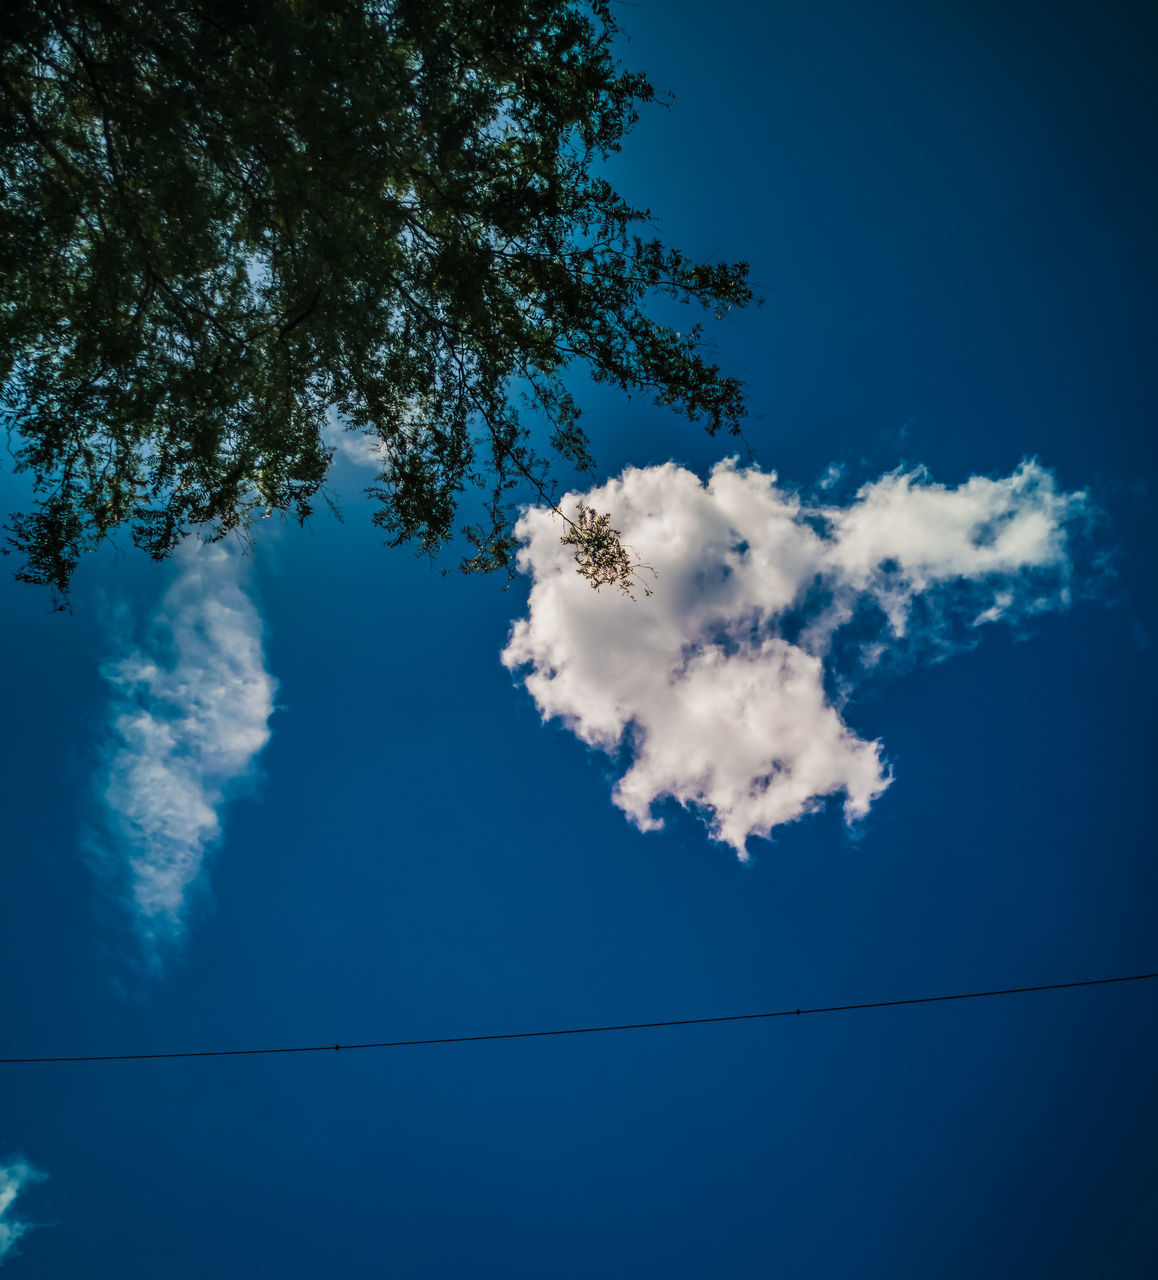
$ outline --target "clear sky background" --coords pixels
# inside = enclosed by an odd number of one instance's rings
[[[767,302],[714,328],[720,362],[747,380],[756,461],[805,502],[853,509],[860,485],[920,466],[950,489],[1037,458],[1056,494],[1089,495],[1055,524],[1069,535],[1062,564],[999,575],[1005,620],[971,628],[978,600],[942,583],[904,645],[884,633],[892,659],[865,670],[869,629],[824,647],[825,678],[852,740],[876,744],[893,781],[850,830],[838,802],[748,842],[749,862],[711,837],[702,815],[661,799],[662,831],[641,832],[611,800],[634,751],[600,752],[540,710],[500,655],[527,609],[530,580],[457,579],[377,543],[357,494],[365,474],[344,460],[334,479],[347,519],[262,531],[256,558],[155,567],[127,553],[84,565],[70,617],[29,588],[2,582],[1,1056],[359,1041],[694,1017],[1126,974],[1158,969],[1154,840],[1156,361],[1158,346],[1155,24],[1143,4],[672,3],[622,7],[623,56],[677,96],[672,111],[648,110],[612,172],[625,194],[662,214],[662,235],[697,256],[749,259]],[[793,1020],[360,1054],[0,1068],[0,1248],[6,1277],[394,1276],[1151,1276],[1158,1261],[1157,991],[1139,985]],[[672,461],[704,478],[731,449],[664,412],[602,392],[584,393],[601,478]],[[187,893],[159,872],[134,919],[123,875],[142,759],[186,799],[183,821],[149,810],[167,855],[207,856]],[[667,703],[643,687],[658,650],[608,627],[607,662],[574,696],[584,708],[620,659],[662,746]],[[674,560],[634,613],[692,627],[684,643],[708,645],[692,594],[673,604]],[[744,713],[759,727],[781,713],[756,692]],[[151,713],[135,730],[112,727],[131,705]],[[832,569],[831,599],[852,579]]]

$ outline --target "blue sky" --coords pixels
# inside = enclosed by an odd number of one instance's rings
[[[70,617],[26,587],[3,581],[4,855],[0,862],[4,1056],[413,1038],[809,1006],[1154,970],[1158,874],[1153,853],[1155,342],[1154,26],[1141,5],[715,4],[679,3],[623,9],[624,57],[677,96],[672,111],[648,111],[612,171],[626,195],[661,212],[664,238],[701,257],[749,258],[767,302],[713,330],[720,360],[747,382],[757,471],[716,470],[730,450],[662,411],[596,389],[584,394],[604,494],[657,578],[651,598],[598,598],[563,569],[553,532],[528,516],[525,571],[514,583],[450,577],[377,543],[357,496],[363,473],[347,459],[334,475],[347,520],[261,530],[256,557],[190,555],[164,568],[111,553],[84,567]],[[1155,993],[1142,985],[820,1018],[354,1055],[3,1068],[0,1101],[0,1265],[14,1277],[373,1273],[431,1275],[1145,1276],[1156,1263]]]

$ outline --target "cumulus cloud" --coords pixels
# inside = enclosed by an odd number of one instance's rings
[[[335,456],[343,459],[355,466],[380,470],[385,460],[381,439],[374,433],[364,430],[350,430],[332,418],[327,424],[323,434],[324,443],[333,451]]]
[[[584,742],[623,759],[626,767],[613,792],[614,802],[644,831],[662,826],[654,806],[668,796],[704,815],[714,838],[746,857],[747,842],[842,796],[847,820],[862,818],[892,780],[880,743],[858,738],[841,716],[847,694],[864,670],[899,652],[938,655],[966,643],[987,623],[1010,621],[1069,603],[1071,528],[1089,509],[1085,493],[1061,491],[1051,473],[1030,460],[1002,479],[974,477],[954,489],[934,483],[923,469],[891,472],[865,485],[843,504],[832,498],[837,476],[830,473],[814,501],[780,484],[775,475],[728,460],[717,465],[706,482],[674,463],[628,471],[601,487],[563,499],[564,511],[582,504],[611,514],[622,536],[656,571],[653,594],[635,601],[606,589],[596,593],[580,576],[550,511],[529,508],[518,522],[520,568],[532,578],[527,616],[515,622],[502,661],[521,674],[544,719],[559,718]]]
[[[191,888],[200,877],[205,857],[221,837],[221,811],[228,794],[252,773],[256,758],[267,742],[276,684],[265,668],[260,614],[243,587],[241,559],[221,545],[187,544],[176,553],[178,573],[140,645],[134,646],[102,669],[112,694],[110,745],[103,762],[100,785],[107,834],[102,865],[126,891],[148,950],[154,957],[160,947],[181,937]]]
[[[44,1179],[45,1175],[23,1160],[17,1159],[0,1165],[0,1264],[11,1254],[15,1254],[18,1241],[31,1229],[31,1225],[16,1215],[16,1201],[26,1187]]]

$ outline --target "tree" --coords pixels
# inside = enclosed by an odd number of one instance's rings
[[[247,526],[257,510],[309,515],[331,463],[327,425],[374,433],[382,450],[374,519],[391,541],[434,553],[454,536],[461,492],[479,487],[483,517],[463,530],[473,548],[462,567],[486,570],[510,564],[512,503],[520,494],[551,500],[551,455],[582,471],[594,465],[564,373],[573,364],[626,391],[642,391],[715,431],[740,431],[741,387],[704,358],[699,324],[677,331],[645,309],[660,294],[720,313],[751,300],[746,264],[700,265],[648,235],[651,213],[630,206],[597,171],[655,95],[645,76],[622,70],[611,52],[616,26],[605,0],[170,0],[7,0],[0,58],[0,381],[15,467],[31,476],[36,505],[9,517],[7,550],[24,557],[16,577],[66,593],[80,556],[119,529],[160,560],[192,529],[214,538]],[[602,556],[589,579],[627,583],[612,528],[563,514],[581,567]],[[546,421],[547,449],[536,448],[530,423]]]

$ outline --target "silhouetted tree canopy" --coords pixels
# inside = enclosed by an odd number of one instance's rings
[[[35,506],[7,518],[8,549],[23,557],[16,577],[66,593],[80,555],[123,526],[148,554],[163,559],[189,531],[220,537],[270,509],[308,516],[332,461],[327,425],[372,433],[382,444],[374,519],[391,539],[432,553],[454,536],[462,491],[482,490],[465,568],[494,568],[510,563],[512,502],[520,496],[549,497],[552,453],[583,471],[593,464],[562,374],[572,364],[627,391],[641,391],[716,430],[739,431],[741,388],[702,355],[699,325],[678,332],[645,309],[660,294],[719,312],[750,301],[746,264],[701,265],[648,236],[650,215],[627,204],[598,172],[654,93],[645,76],[622,70],[611,52],[615,25],[604,0],[231,0],[230,4],[122,0],[7,0],[3,17],[0,117],[1,382],[12,456],[35,484]],[[593,581],[618,562],[613,530],[589,516],[568,526],[582,566],[585,526],[599,542]]]

